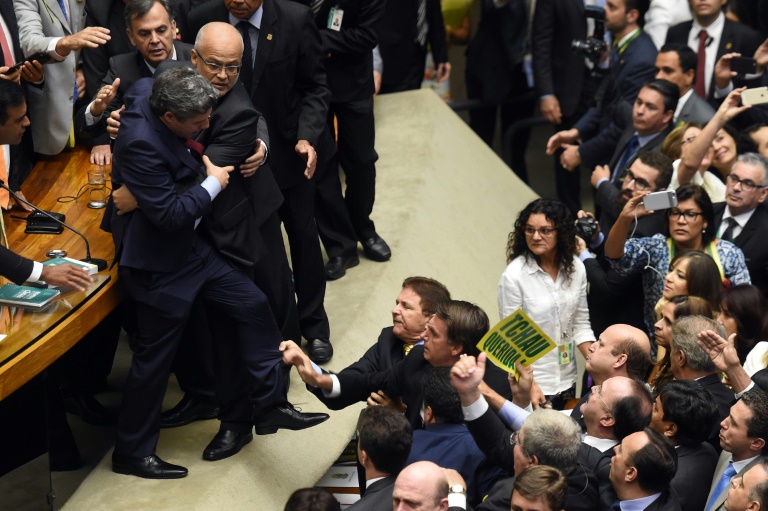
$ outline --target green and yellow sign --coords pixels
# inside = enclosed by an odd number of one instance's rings
[[[517,310],[494,326],[480,341],[476,347],[482,351],[497,365],[508,372],[518,376],[515,366],[515,362],[519,362],[524,366],[528,366],[556,347],[556,345],[521,309]]]

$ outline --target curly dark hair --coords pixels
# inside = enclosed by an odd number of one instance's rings
[[[547,220],[552,221],[556,229],[557,240],[555,248],[556,252],[555,258],[558,263],[558,267],[564,270],[568,280],[574,271],[573,255],[576,247],[576,230],[573,216],[569,209],[562,202],[551,199],[536,199],[527,205],[519,214],[515,222],[513,231],[509,234],[507,246],[507,263],[521,255],[533,257],[538,263],[538,258],[530,250],[526,241],[525,228],[530,216],[534,214],[544,214]]]

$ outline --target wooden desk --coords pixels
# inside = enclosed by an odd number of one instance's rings
[[[121,295],[117,281],[117,270],[99,272],[91,289],[84,292],[68,291],[58,298],[58,303],[47,312],[23,313],[13,322],[7,337],[0,342],[0,400],[5,398],[43,370],[73,346],[119,304]],[[92,256],[107,260],[110,265],[114,256],[114,249],[111,235],[102,231],[99,227],[104,210],[88,209],[88,193],[74,201],[65,203],[56,201],[61,196],[76,196],[80,190],[86,191],[87,171],[92,167],[89,162],[89,150],[79,147],[40,161],[22,187],[27,199],[43,209],[65,214],[67,223],[82,232],[90,242]],[[24,234],[25,222],[11,218],[9,214],[27,216],[15,208],[11,213],[4,213],[4,217],[10,248],[23,256],[39,261],[45,261],[47,252],[53,249],[64,249],[71,258],[84,258],[86,254],[85,243],[80,237],[68,230],[58,235]]]

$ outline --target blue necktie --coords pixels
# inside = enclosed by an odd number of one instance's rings
[[[712,509],[714,502],[716,502],[721,494],[726,490],[736,472],[731,461],[729,464],[715,487],[710,500],[707,504],[706,511]]]
[[[69,17],[67,11],[65,7],[65,1],[67,0],[58,0],[58,4],[60,7],[64,15],[65,19],[69,22]]]
[[[626,167],[637,151],[639,147],[639,140],[638,135],[633,135],[626,147],[619,160],[615,169],[612,169],[612,181],[615,182],[623,175]]]

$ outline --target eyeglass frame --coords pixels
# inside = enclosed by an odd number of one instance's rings
[[[602,384],[598,384],[593,387],[596,389],[594,393],[595,393],[602,402],[606,410],[612,414],[613,413],[612,408],[608,406],[606,401],[604,399],[601,392],[602,388]]]
[[[523,453],[526,457],[531,458],[530,454],[528,453],[522,444],[519,439],[519,431],[514,431],[510,436],[510,442],[514,448],[514,445],[518,445],[521,449]]]
[[[682,211],[677,208],[672,208],[667,211],[667,216],[671,219],[677,221],[683,216],[687,222],[695,222],[699,217],[704,215],[703,211],[696,212],[690,211]]]
[[[210,70],[216,74],[219,74],[222,68],[227,76],[235,76],[239,75],[242,68],[242,64],[237,66],[225,66],[220,64],[214,63],[209,62],[202,57],[198,52],[197,54],[200,59]],[[231,70],[234,69],[235,71],[233,74],[228,71]]]
[[[534,228],[529,226],[525,226],[523,230],[524,230],[524,234],[531,237],[538,232],[542,238],[549,238],[553,236],[558,229],[557,227],[551,227]]]
[[[749,192],[753,191],[756,189],[764,189],[767,185],[759,185],[748,179],[746,180],[741,180],[736,176],[731,173],[726,176],[726,180],[731,181],[732,186],[739,184],[744,191]]]
[[[633,181],[635,182],[635,188],[639,191],[643,191],[648,190],[653,188],[651,184],[644,179],[640,178],[639,179],[635,176],[630,167],[627,167],[624,172],[624,176],[620,179],[623,183],[627,183]]]

